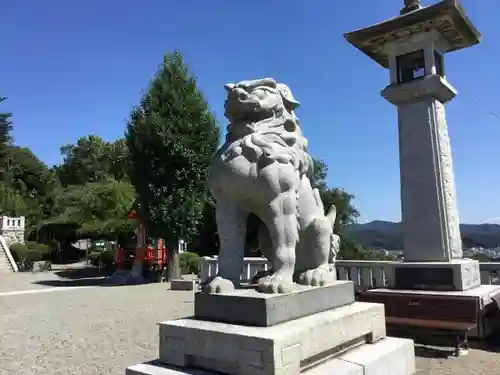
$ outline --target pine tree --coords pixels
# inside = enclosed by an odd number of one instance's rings
[[[181,54],[176,51],[165,56],[163,64],[150,84],[139,105],[133,109],[126,131],[126,142],[129,152],[130,165],[129,172],[130,180],[136,189],[149,235],[166,239],[169,257],[169,279],[179,277],[180,273],[177,245],[179,239],[189,241],[196,232],[202,219],[207,194],[206,179],[206,172],[212,157],[219,144],[219,132],[216,120],[196,85],[196,80],[190,73],[184,62]]]
[[[12,124],[10,119],[12,115],[9,113],[0,113],[0,181],[5,181],[8,179],[9,157],[9,148],[11,144],[12,138],[11,139]],[[0,103],[7,99],[0,97]]]

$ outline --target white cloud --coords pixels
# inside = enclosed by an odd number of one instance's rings
[[[484,223],[496,224],[500,224],[500,216],[496,217],[493,217],[485,220]]]

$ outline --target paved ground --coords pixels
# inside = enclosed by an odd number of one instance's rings
[[[0,375],[106,375],[123,375],[127,366],[156,358],[158,351],[158,341],[157,322],[193,314],[192,293],[167,291],[166,284],[154,284],[139,286],[105,287],[96,285],[95,279],[61,279],[54,273],[0,276]],[[444,357],[447,352],[417,348],[418,357],[417,361],[418,375],[490,375],[500,368],[500,356],[492,351],[472,350],[467,356],[457,359]],[[52,291],[42,293],[6,294],[8,286],[18,291],[39,288],[44,288]],[[71,288],[71,281],[78,285],[87,284],[89,288]]]

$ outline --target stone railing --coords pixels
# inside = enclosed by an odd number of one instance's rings
[[[485,284],[500,285],[500,263],[496,262],[486,262],[484,263],[480,263],[481,284]]]
[[[357,291],[375,288],[382,288],[387,286],[387,275],[390,269],[395,262],[389,261],[361,261],[340,260],[336,261],[337,277],[340,280],[353,280]],[[257,257],[249,257],[244,259],[244,266],[241,278],[242,282],[249,281],[259,270],[266,270],[271,267],[266,258]],[[481,279],[481,284],[500,284],[500,263],[480,263]],[[206,281],[209,278],[216,275],[218,266],[217,257],[203,257],[201,263],[201,273],[200,277],[202,282]]]
[[[244,260],[244,265],[241,277],[241,280],[244,282],[248,281],[259,271],[269,269],[270,265],[266,258],[260,257],[245,257]],[[201,260],[201,264],[200,281],[203,282],[209,278],[217,275],[218,269],[218,260],[217,255],[213,257],[203,257]]]
[[[25,217],[14,217],[2,216],[1,225],[0,230],[5,231],[24,231],[25,227]]]

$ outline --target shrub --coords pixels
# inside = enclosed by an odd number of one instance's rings
[[[110,265],[114,264],[115,259],[115,255],[113,251],[111,250],[105,250],[101,252],[101,263],[106,266],[110,266]]]
[[[51,260],[55,260],[60,261],[61,253],[61,246],[60,242],[56,239],[52,239],[49,244],[50,252],[50,256]]]
[[[49,248],[50,247],[52,251],[57,251],[61,249],[61,245],[59,241],[56,239],[52,239],[49,244]]]
[[[38,243],[34,241],[26,241],[26,247],[29,249],[36,249],[38,245]]]
[[[51,249],[50,249],[49,245],[43,244],[37,244],[36,248],[34,249],[37,250],[39,252],[42,259],[40,260],[49,260],[50,258]]]
[[[182,274],[196,274],[198,275],[200,271],[200,258],[196,253],[188,252],[184,252],[180,254],[180,258],[179,261]]]
[[[99,261],[101,254],[99,251],[94,251],[89,254],[88,259],[92,265],[97,266],[99,265]]]
[[[43,260],[43,253],[37,248],[32,249],[28,248],[27,251],[26,255],[26,259],[32,262],[35,262]]]
[[[90,253],[88,258],[92,265],[96,266],[97,268],[99,265],[106,266],[110,266],[114,264],[115,259],[115,255],[113,251],[109,250],[104,250],[102,251],[94,251]]]
[[[21,243],[15,243],[9,246],[9,248],[12,256],[16,262],[21,262],[26,258],[27,252],[28,249],[26,245]]]

